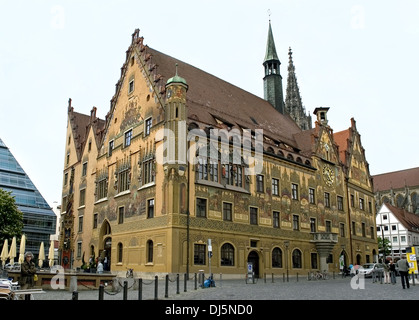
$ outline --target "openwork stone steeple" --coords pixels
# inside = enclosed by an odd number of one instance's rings
[[[295,67],[293,63],[292,56],[292,51],[289,47],[289,58],[288,73],[286,94],[285,105],[285,113],[289,114],[292,118],[302,130],[307,130],[312,128],[311,117],[309,113],[305,114],[305,109],[303,105],[299,89],[295,72]]]

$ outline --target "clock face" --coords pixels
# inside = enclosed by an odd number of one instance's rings
[[[323,168],[323,176],[325,181],[328,186],[331,186],[333,184],[334,180],[334,174],[333,169],[326,165]]]

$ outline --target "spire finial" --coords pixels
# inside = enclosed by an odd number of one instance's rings
[[[271,17],[270,19],[271,15],[271,11],[269,8],[267,12],[268,12],[269,19],[269,23],[271,21]]]
[[[175,66],[175,75],[178,76],[178,63],[176,63]]]

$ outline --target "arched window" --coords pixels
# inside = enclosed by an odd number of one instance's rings
[[[399,194],[398,196],[397,194],[396,201],[396,205],[398,208],[402,208],[404,204],[404,198],[403,196]]]
[[[302,268],[302,255],[300,250],[299,249],[295,249],[292,254],[292,264],[293,268]]]
[[[123,257],[123,247],[122,243],[118,243],[118,263],[122,263]]]
[[[272,267],[275,268],[282,268],[282,250],[279,248],[274,248],[272,252]]]
[[[234,247],[229,243],[225,243],[221,248],[221,266],[234,266]]]
[[[148,240],[147,243],[147,263],[149,263],[153,262],[153,242],[152,240]]]

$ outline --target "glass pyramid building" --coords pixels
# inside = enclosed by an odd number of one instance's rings
[[[17,207],[23,214],[23,224],[24,222],[23,232],[26,236],[26,251],[31,251],[34,255],[38,255],[41,242],[47,247],[49,247],[50,235],[55,234],[56,228],[56,216],[52,209],[45,200],[4,143],[0,138],[0,188],[7,191],[11,191],[12,197],[14,195]]]

